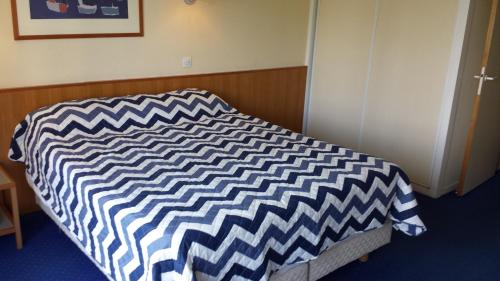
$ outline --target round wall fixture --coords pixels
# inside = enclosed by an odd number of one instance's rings
[[[195,3],[197,1],[195,0],[184,0],[185,3],[189,5],[191,5]]]

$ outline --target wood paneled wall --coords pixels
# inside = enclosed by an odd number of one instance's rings
[[[297,132],[301,132],[302,126],[307,66],[233,72],[180,76],[126,80],[106,81],[33,87],[26,88],[0,89],[0,162],[14,178],[18,186],[18,194],[21,212],[26,213],[37,209],[33,192],[28,186],[24,177],[24,165],[10,161],[7,157],[9,147],[14,128],[28,113],[40,107],[67,100],[126,95],[144,93],[157,93],[184,88],[197,88],[210,90],[244,113],[255,116]]]

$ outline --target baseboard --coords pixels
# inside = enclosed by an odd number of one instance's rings
[[[435,190],[436,197],[434,198],[438,198],[451,192],[454,192],[457,188],[459,184],[459,182],[458,181],[441,188],[437,188],[439,189]]]
[[[431,188],[415,183],[412,183],[412,187],[415,192],[425,195],[432,198],[435,198]]]
[[[444,195],[449,193],[455,191],[458,185],[458,181],[442,188],[435,189],[415,183],[412,183],[412,187],[414,191],[427,196],[435,199],[439,198]]]

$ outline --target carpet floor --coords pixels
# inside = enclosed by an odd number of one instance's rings
[[[394,280],[409,281],[500,281],[500,174],[463,198],[458,198],[453,194],[449,194],[437,200],[418,195],[421,212],[421,217],[430,230],[419,237],[408,237],[398,232],[393,232],[392,242],[371,254],[368,263],[354,262],[325,277],[321,281],[373,281],[379,280],[388,281]],[[88,259],[57,227],[44,213],[38,212],[21,217],[25,247],[18,252],[15,248],[15,241],[13,235],[0,237],[0,281],[35,281],[48,280],[52,281],[107,280]]]

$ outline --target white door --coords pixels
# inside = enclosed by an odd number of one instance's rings
[[[457,194],[461,196],[470,191],[493,176],[497,170],[500,150],[500,79],[495,78],[500,75],[500,13],[497,14],[499,0],[488,1],[480,0],[475,2],[476,5],[489,5],[488,10],[489,14],[483,16],[488,17],[488,23],[485,42],[482,56],[481,65],[477,65],[477,75],[474,76],[478,81],[477,91],[470,95],[475,95],[473,108],[469,126],[459,185],[457,189]],[[470,77],[463,77],[463,79],[470,79]]]

